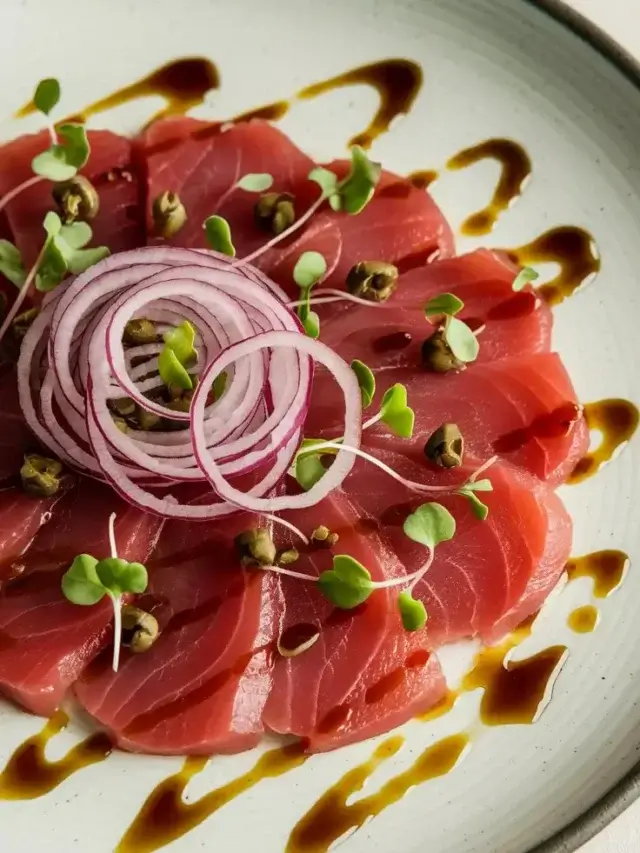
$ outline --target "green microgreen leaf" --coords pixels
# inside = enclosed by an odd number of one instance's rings
[[[380,413],[382,422],[386,424],[393,433],[401,438],[412,438],[415,417],[414,411],[407,405],[407,392],[405,386],[401,384],[395,384],[386,391],[382,399]]]
[[[62,591],[64,595],[71,603],[84,606],[89,606],[98,603],[104,596],[106,592],[105,588],[97,574],[96,568],[98,561],[92,556],[85,554],[78,555],[62,578]]]
[[[125,593],[132,593],[139,594],[146,590],[148,583],[147,569],[140,563],[132,563],[117,557],[109,557],[98,562],[95,568],[96,573],[104,588],[117,598]]]
[[[403,525],[404,533],[411,539],[432,549],[441,543],[452,539],[455,534],[456,528],[455,520],[449,511],[439,503],[430,502],[421,505],[407,517]]]
[[[351,367],[357,377],[361,392],[362,400],[364,408],[369,408],[375,394],[376,384],[374,374],[366,364],[356,359],[351,362]]]
[[[226,372],[224,370],[215,378],[212,384],[212,389],[214,400],[219,400],[223,395],[226,389],[227,381],[228,377]]]
[[[164,338],[165,343],[175,354],[181,365],[190,366],[194,364],[197,360],[197,352],[194,345],[196,332],[193,326],[190,322],[185,320],[180,325],[165,333]]]
[[[68,123],[61,125],[57,128],[59,138],[63,141],[54,144],[46,151],[36,156],[32,162],[32,170],[37,174],[56,182],[67,180],[75,176],[78,170],[87,163],[90,151],[89,143],[84,125]]]
[[[457,494],[468,500],[473,513],[478,520],[483,521],[489,516],[489,508],[486,506],[469,486],[465,486],[457,491]]]
[[[490,479],[486,478],[473,482],[469,482],[463,487],[469,491],[478,492],[488,492],[493,491],[493,485]]]
[[[178,358],[171,346],[165,345],[159,355],[158,360],[158,369],[160,377],[166,386],[174,385],[184,390],[193,390],[193,382],[189,374]]]
[[[516,276],[512,284],[512,289],[515,291],[520,291],[529,283],[539,278],[539,273],[534,269],[530,267],[524,267]]]
[[[322,167],[316,167],[308,174],[308,179],[318,184],[320,187],[324,196],[328,199],[332,208],[337,211],[341,209],[342,203],[338,188],[338,178],[333,172]]]
[[[430,299],[424,309],[425,315],[429,318],[442,315],[448,315],[453,316],[463,309],[464,305],[463,301],[453,294],[449,293],[444,293]]]
[[[236,250],[233,244],[229,223],[222,216],[214,215],[207,218],[204,223],[204,227],[207,241],[213,250],[233,257],[236,255]]]
[[[6,240],[0,240],[0,273],[6,277],[10,282],[18,287],[22,287],[26,279],[26,272],[20,251],[10,242]]]
[[[411,592],[407,590],[399,594],[397,601],[398,607],[405,630],[412,632],[422,629],[425,625],[427,621],[427,612],[424,604],[420,601],[413,598]]]
[[[47,237],[45,243],[43,257],[39,266],[35,284],[37,290],[44,292],[54,289],[63,279],[68,272],[77,275],[110,254],[108,247],[82,248],[92,239],[92,231],[88,224],[80,222],[63,226],[59,216],[51,211],[46,214],[43,224]]]
[[[323,595],[335,606],[342,609],[352,609],[363,603],[370,595],[374,588],[369,571],[357,561],[348,555],[336,555],[333,559],[333,569],[323,572],[318,579],[318,584]]]
[[[326,261],[322,254],[314,251],[309,251],[301,254],[296,263],[293,272],[293,276],[294,280],[299,287],[306,290],[310,288],[314,285],[325,275],[327,268]]]
[[[236,187],[249,192],[262,192],[270,188],[273,184],[273,176],[267,173],[250,173],[245,175],[236,183]]]
[[[92,238],[92,228],[85,222],[75,222],[68,225],[63,225],[58,230],[60,235],[68,246],[73,249],[80,249],[86,246]]]
[[[326,470],[322,463],[320,454],[309,453],[305,455],[297,455],[295,465],[295,478],[298,483],[305,491],[309,491],[325,474]]]
[[[445,325],[445,339],[453,355],[460,361],[467,363],[475,361],[479,352],[479,342],[470,327],[456,317],[449,317]]]
[[[33,103],[38,111],[48,116],[58,103],[60,99],[61,91],[59,81],[54,78],[47,78],[40,81],[37,85],[33,99]]]
[[[353,146],[351,150],[351,170],[344,180],[339,183],[339,191],[342,203],[342,208],[348,213],[352,215],[360,213],[372,198],[377,184],[381,176],[382,171],[380,165],[371,161],[364,150],[359,146]]]

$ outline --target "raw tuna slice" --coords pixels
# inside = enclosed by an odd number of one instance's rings
[[[470,254],[429,264],[401,276],[395,293],[383,305],[372,303],[370,308],[360,308],[346,302],[317,307],[321,318],[321,340],[337,350],[348,362],[357,357],[373,369],[389,367],[410,367],[421,369],[421,346],[436,328],[427,322],[423,309],[429,299],[442,293],[453,292],[466,304],[459,316],[474,328],[484,327],[479,336],[481,345],[478,362],[492,362],[502,358],[549,351],[553,316],[549,308],[530,287],[515,294],[511,287],[517,270],[494,252],[479,250]]]
[[[421,267],[437,257],[448,257],[455,252],[453,236],[448,224],[432,198],[425,192],[414,187],[406,180],[388,172],[384,172],[373,198],[361,213],[354,216],[324,208],[314,216],[307,228],[285,248],[276,249],[257,260],[257,264],[285,288],[292,288],[292,272],[298,257],[304,251],[319,251],[326,259],[329,273],[322,286],[344,289],[347,273],[357,262],[380,260],[397,264],[404,270]],[[335,161],[327,166],[342,178],[347,172],[350,165],[345,161]]]
[[[100,211],[91,224],[93,231],[92,245],[106,245],[113,252],[131,249],[144,243],[143,221],[138,203],[139,188],[136,168],[132,162],[132,146],[130,140],[108,131],[88,131],[91,152],[89,160],[81,172],[92,181],[100,197]],[[15,242],[22,253],[27,266],[34,262],[42,246],[44,235],[42,224],[46,212],[56,208],[51,195],[52,182],[43,180],[20,193],[6,208],[7,221]],[[30,163],[34,156],[50,146],[48,132],[43,131],[37,134],[22,136],[0,148],[0,197],[34,175]]]
[[[40,531],[31,547],[19,560],[21,577],[5,586],[0,592],[0,691],[34,713],[49,715],[59,706],[67,689],[78,677],[86,665],[111,638],[112,608],[106,601],[91,607],[76,606],[66,600],[61,593],[61,577],[77,554],[88,553],[100,558],[109,554],[108,519],[111,512],[117,512],[116,539],[119,555],[130,560],[145,560],[155,544],[161,521],[126,505],[107,487],[87,478],[55,508],[52,520]]]
[[[247,173],[268,173],[274,178],[270,192],[295,193],[297,213],[302,213],[319,192],[318,186],[307,181],[307,175],[315,164],[286,137],[266,122],[256,120],[238,125],[221,134],[219,126],[188,118],[181,118],[154,122],[137,141],[141,158],[147,162],[147,222],[150,241],[155,241],[151,208],[154,199],[166,191],[177,192],[188,213],[187,223],[169,243],[190,248],[203,248],[207,246],[203,229],[203,221],[212,214],[222,215],[229,221],[238,256],[245,255],[267,242],[270,234],[255,224],[254,207],[259,196],[255,193],[235,188],[237,181]]]
[[[427,627],[429,648],[437,648],[444,643],[487,631],[520,599],[543,554],[547,527],[547,513],[526,481],[507,466],[496,463],[486,472],[493,485],[493,491],[481,494],[490,511],[486,521],[479,521],[473,514],[467,500],[448,491],[465,482],[478,465],[470,457],[465,466],[447,471],[433,467],[419,454],[402,454],[380,450],[377,454],[381,460],[400,475],[435,487],[434,491],[420,496],[364,460],[359,460],[343,486],[349,499],[362,515],[357,526],[373,531],[400,560],[407,575],[419,570],[428,558],[426,549],[406,536],[402,526],[408,515],[423,502],[436,501],[445,506],[455,518],[457,527],[454,539],[438,546],[434,562],[416,588],[416,594],[425,604],[429,616]]]
[[[273,731],[309,738],[313,749],[314,738],[326,735],[338,728],[336,718],[348,697],[359,690],[365,672],[384,644],[390,631],[398,634],[392,594],[382,589],[353,611],[335,609],[316,587],[309,583],[284,577],[282,583],[285,605],[281,628],[283,645],[287,648],[296,647],[300,638],[308,639],[309,635],[319,631],[319,637],[313,646],[297,656],[279,658],[275,667],[274,685],[265,709],[264,722]],[[397,560],[376,537],[366,537],[358,533],[357,521],[358,513],[342,495],[336,493],[316,507],[295,513],[290,519],[308,533],[322,523],[340,536],[333,553],[350,555],[368,567],[374,580],[383,580],[402,570]],[[320,545],[302,554],[294,566],[295,570],[315,576],[332,567],[332,551]]]
[[[548,490],[544,499],[547,511],[548,523],[547,541],[544,553],[536,570],[530,579],[520,600],[482,637],[486,643],[496,643],[525,619],[538,611],[559,581],[571,551],[572,541],[572,521],[558,494]]]
[[[370,411],[375,412],[384,392],[395,383],[403,383],[407,389],[409,405],[414,409],[416,417],[413,439],[409,442],[392,437],[382,423],[363,432],[363,444],[372,451],[394,449],[401,452],[408,448],[421,451],[432,432],[445,422],[455,422],[462,432],[469,452],[475,457],[484,461],[495,455],[553,485],[564,482],[588,447],[589,433],[569,377],[558,355],[549,353],[514,359],[505,359],[489,364],[473,364],[464,371],[443,375],[401,368],[386,370],[378,374],[377,393]],[[306,437],[341,435],[343,404],[334,382],[319,370],[314,381],[312,408],[305,424]]]
[[[0,540],[0,584],[20,573],[21,566],[19,558],[26,550],[42,526],[49,521],[54,507],[62,495],[62,491],[52,498],[42,499],[30,496],[20,488],[9,487],[0,491],[0,517],[2,521]]]
[[[76,685],[76,696],[88,712],[113,735],[119,746],[127,750],[166,754],[205,754],[240,751],[256,745],[262,731],[261,715],[271,686],[273,659],[273,640],[281,610],[278,578],[273,573],[242,569],[233,542],[233,535],[248,526],[248,516],[218,525],[208,525],[173,522],[166,525],[153,558],[149,561],[150,587],[138,604],[156,615],[163,633],[147,653],[136,655],[124,653],[119,672],[114,675],[109,660],[98,657]]]
[[[23,463],[24,452],[34,447],[34,439],[24,420],[19,403],[15,370],[12,366],[11,368],[0,371],[0,393],[2,400],[2,408],[0,412],[0,482],[17,476]]]

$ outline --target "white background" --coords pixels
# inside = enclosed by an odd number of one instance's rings
[[[606,31],[635,56],[640,60],[640,0],[564,0],[572,7],[593,21]],[[581,853],[640,853],[640,799],[605,830],[581,849]]]

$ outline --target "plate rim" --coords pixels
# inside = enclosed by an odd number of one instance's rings
[[[545,840],[527,849],[527,853],[576,853],[583,845],[596,836],[640,798],[640,760],[595,803]],[[636,58],[598,25],[567,4],[566,0],[523,0],[523,2],[551,18],[584,42],[618,70],[640,92],[640,61]]]

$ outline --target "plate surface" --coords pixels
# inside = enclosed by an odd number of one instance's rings
[[[62,80],[65,110],[73,111],[178,56],[208,55],[221,70],[222,87],[196,114],[219,118],[287,96],[308,83],[387,56],[409,57],[424,66],[425,84],[412,112],[375,143],[372,154],[398,172],[441,167],[454,152],[490,137],[510,137],[523,143],[533,160],[533,180],[485,244],[519,246],[554,225],[580,225],[594,233],[603,260],[597,281],[556,309],[555,340],[583,401],[622,396],[640,403],[637,266],[640,189],[637,142],[640,137],[640,90],[603,56],[536,6],[512,0],[313,0],[192,0],[187,5],[168,0],[56,0],[3,0],[3,31],[11,34],[0,55],[0,76],[11,83],[0,90],[0,113],[9,115],[29,98],[35,81],[53,74]],[[600,605],[601,621],[593,634],[576,635],[567,628],[567,614],[576,606],[592,602],[589,580],[574,582],[552,599],[517,657],[551,644],[566,643],[571,653],[555,684],[552,701],[536,725],[485,729],[477,723],[478,694],[470,695],[439,720],[405,726],[406,746],[371,778],[367,792],[408,766],[424,747],[446,734],[472,730],[471,748],[453,772],[416,789],[353,836],[343,848],[351,852],[525,853],[582,813],[630,770],[640,750],[640,662],[639,575],[632,566],[640,559],[640,442],[633,443],[594,479],[562,491],[575,522],[574,554],[614,547],[629,552],[632,567],[621,590]],[[118,755],[78,773],[43,800],[0,803],[0,846],[3,853],[88,851],[111,853],[153,786],[181,766],[181,760]],[[341,774],[370,756],[375,744],[371,742],[315,758],[282,778],[261,783],[170,847],[176,853],[218,849],[282,853],[293,825]],[[375,92],[355,87],[295,106],[280,124],[301,146],[320,159],[343,155],[347,140],[367,123],[376,105]],[[498,174],[496,164],[486,163],[461,172],[444,173],[432,190],[454,227],[489,200]],[[250,769],[256,755],[215,759],[188,787],[191,800]],[[0,765],[22,739],[39,730],[41,722],[4,704],[0,706]],[[132,132],[159,106],[153,101],[139,101],[93,123]],[[51,742],[51,758],[64,754],[82,730],[75,725]],[[37,125],[33,119],[4,123],[1,134],[8,138]],[[460,250],[480,243],[460,238]],[[454,669],[469,652],[462,650],[452,664]]]

